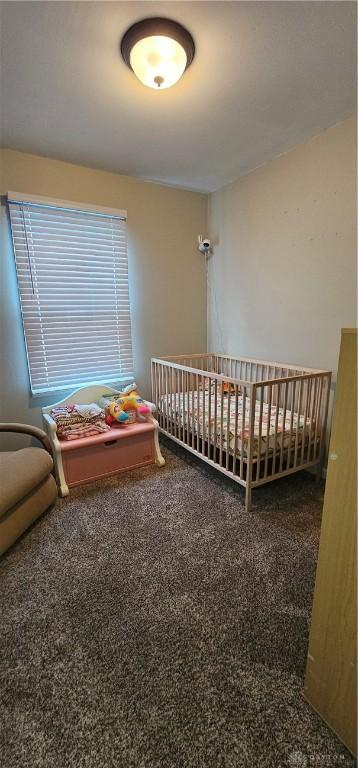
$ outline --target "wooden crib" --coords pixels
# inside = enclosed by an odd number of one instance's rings
[[[331,377],[332,372],[254,359],[229,357],[221,354],[208,353],[152,359],[152,398],[157,407],[160,431],[241,485],[246,488],[245,509],[251,509],[251,493],[254,488],[299,470],[315,467],[319,477],[324,459],[325,437]]]

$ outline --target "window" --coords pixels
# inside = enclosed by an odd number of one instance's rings
[[[133,376],[131,331],[126,240],[126,212],[85,206],[9,193],[8,199],[30,380],[32,393],[36,394],[75,387],[93,383],[116,382]]]

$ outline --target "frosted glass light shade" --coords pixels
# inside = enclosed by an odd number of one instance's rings
[[[185,51],[181,44],[175,40],[169,37],[161,35],[153,35],[139,40],[133,47],[130,54],[130,64],[132,69],[140,81],[147,86],[156,89],[163,89],[168,88],[175,84],[182,76],[187,65],[187,56]]]
[[[193,61],[195,53],[195,43],[189,31],[176,21],[160,17],[141,19],[127,29],[121,40],[120,49],[124,62],[144,85],[157,90],[169,88],[177,82]]]

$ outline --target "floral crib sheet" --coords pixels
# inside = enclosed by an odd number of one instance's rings
[[[310,434],[314,434],[315,421],[307,416],[306,422],[302,413],[298,419],[298,414],[287,409],[284,416],[284,409],[271,404],[270,415],[268,403],[262,402],[261,437],[260,439],[260,402],[256,400],[255,413],[253,459],[265,455],[268,441],[268,456],[272,455],[275,449],[278,455],[281,450],[295,449],[297,436],[297,446],[302,446],[302,439],[306,443]],[[210,415],[210,442],[214,443],[215,409],[215,394],[200,390],[166,395],[162,396],[159,403],[159,409],[163,417],[192,431],[194,426],[194,433],[202,436],[205,432],[205,439],[209,438],[209,397],[211,398]],[[216,445],[227,451],[227,435],[229,439],[229,450],[233,455],[235,447],[235,405],[234,398],[225,395],[223,399],[223,411],[221,415],[221,397],[217,397],[216,422]],[[247,459],[248,451],[251,398],[245,397],[245,417],[243,426],[243,396],[239,393],[238,400],[237,439],[237,455],[244,455]],[[277,409],[277,438],[275,447],[276,421]],[[205,410],[205,430],[203,430],[204,421],[203,416]]]

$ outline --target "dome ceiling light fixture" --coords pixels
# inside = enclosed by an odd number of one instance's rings
[[[169,88],[177,82],[192,62],[195,54],[195,46],[194,41],[189,31],[180,24],[171,19],[159,18],[146,18],[132,25],[125,33],[121,41],[121,54],[126,64],[143,84],[156,90]]]

